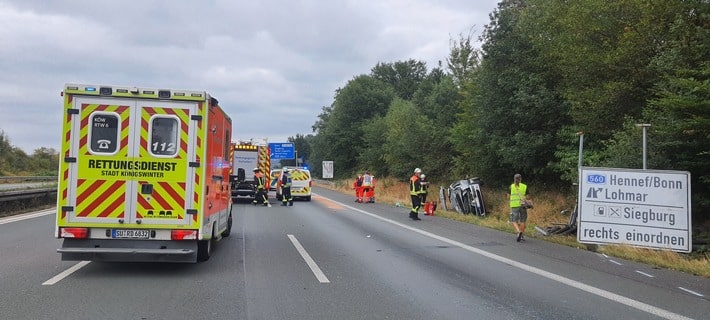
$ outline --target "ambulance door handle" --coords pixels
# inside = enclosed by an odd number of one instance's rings
[[[118,221],[121,225],[122,224],[124,223],[124,219],[118,219]]]

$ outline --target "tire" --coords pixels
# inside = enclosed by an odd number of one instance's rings
[[[213,230],[211,239],[198,241],[198,249],[197,258],[198,262],[203,262],[209,260],[211,256],[215,244],[214,227],[213,225]]]
[[[306,196],[305,199],[307,201],[311,201],[311,196]]]
[[[231,233],[232,225],[233,221],[231,213],[230,212],[227,222],[227,229],[221,233],[222,237],[229,237],[229,236]]]

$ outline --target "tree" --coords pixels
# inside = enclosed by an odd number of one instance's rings
[[[422,167],[422,160],[424,157],[422,153],[422,145],[431,145],[432,139],[428,134],[433,128],[432,121],[420,113],[412,102],[398,98],[393,101],[385,118],[386,125],[389,128],[383,148],[385,152],[384,157],[384,161],[388,166],[392,175],[401,179],[406,179],[415,167]]]
[[[450,40],[451,51],[447,60],[447,67],[454,81],[458,86],[466,82],[470,82],[476,69],[480,66],[480,51],[473,46],[473,35],[471,31],[467,36],[459,35],[458,41]]]
[[[483,61],[472,77],[473,84],[463,83],[464,96],[461,119],[455,127],[452,138],[462,157],[456,161],[468,173],[481,176],[488,180],[507,181],[513,172],[527,173],[529,177],[543,181],[556,181],[556,175],[549,165],[554,159],[555,147],[559,142],[556,132],[569,122],[565,103],[557,91],[557,70],[548,66],[552,63],[530,41],[529,31],[519,25],[519,21],[525,8],[522,1],[502,1],[492,16],[491,24],[486,26],[483,36]],[[467,166],[466,161],[474,163]]]
[[[320,117],[321,123],[317,123],[319,133],[318,138],[314,140],[315,159],[319,161],[326,160],[333,160],[336,168],[343,168],[343,170],[337,170],[335,174],[339,177],[348,176],[358,168],[357,159],[360,151],[362,151],[366,144],[363,138],[364,133],[363,129],[371,119],[386,114],[390,103],[395,96],[393,88],[387,84],[369,75],[360,75],[349,81],[347,85],[336,92],[335,100],[332,105],[332,111]]]
[[[427,70],[426,63],[410,59],[406,61],[399,61],[392,63],[378,63],[371,71],[372,77],[390,85],[391,85],[398,97],[407,100],[411,100],[419,85],[427,77]]]
[[[412,101],[420,114],[430,122],[431,128],[426,133],[427,138],[423,141],[417,143],[421,151],[421,166],[429,177],[442,180],[452,178],[453,174],[454,159],[456,154],[449,137],[451,136],[451,129],[456,121],[456,116],[458,112],[458,105],[461,98],[452,76],[444,74],[441,69],[435,67],[420,85]]]

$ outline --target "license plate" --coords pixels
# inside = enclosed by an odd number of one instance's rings
[[[120,229],[113,229],[112,232],[112,238],[119,238],[142,239],[148,239],[150,234],[150,230],[142,230]]]

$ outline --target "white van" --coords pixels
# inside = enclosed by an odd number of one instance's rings
[[[310,172],[307,168],[301,167],[287,167],[292,180],[291,194],[293,199],[303,199],[307,201],[311,201],[311,197],[312,181]],[[280,199],[280,195],[277,193],[277,199]],[[278,174],[280,177],[280,169]],[[272,170],[273,173],[276,170]]]

